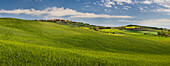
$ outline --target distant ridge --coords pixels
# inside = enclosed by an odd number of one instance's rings
[[[86,23],[80,22],[76,22],[68,20],[60,19],[53,19],[45,20],[39,19],[41,20],[36,20],[34,21],[39,21],[52,22],[67,22],[76,23],[80,23],[85,26],[80,26],[83,27],[88,27],[84,25],[91,25]],[[159,30],[168,29],[166,28],[161,28],[155,27],[147,26],[133,25],[126,25],[127,27],[134,26],[144,28],[154,29]],[[97,27],[95,26],[100,27],[106,28],[106,26],[102,26],[92,25],[90,26],[94,26]],[[107,28],[117,28],[115,27],[108,27],[107,25]],[[122,26],[122,27],[126,27],[124,26]],[[168,30],[170,30],[169,28]],[[120,27],[121,27],[121,26],[120,26]]]

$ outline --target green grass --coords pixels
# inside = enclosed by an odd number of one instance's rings
[[[32,21],[16,19],[12,18],[0,18],[0,66],[6,66],[10,65],[15,66],[22,65],[26,65],[30,66],[34,65],[61,66],[115,66],[169,66],[170,64],[170,39],[168,38],[151,37],[143,36],[145,37],[135,35],[133,34],[135,32],[130,32],[115,30],[118,32],[123,32],[124,34],[134,35],[132,36],[122,36],[106,35],[108,34],[98,32],[93,30],[80,28],[75,27],[73,28],[67,26],[55,24],[56,23],[42,22]]]
[[[131,35],[135,35],[133,34],[138,35],[144,35],[144,33],[152,34],[157,35],[157,32],[145,31],[141,31],[129,30],[125,30],[121,29],[123,30],[115,29],[101,29],[98,31],[107,32],[111,32],[109,33],[115,32],[116,34],[120,34]]]

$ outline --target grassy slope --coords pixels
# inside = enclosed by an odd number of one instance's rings
[[[163,39],[161,40],[157,39],[153,39],[141,37],[125,36],[117,36],[109,35],[94,31],[89,29],[77,28],[71,28],[66,26],[60,25],[53,23],[42,22],[30,21],[16,19],[8,18],[1,18],[0,21],[0,65],[20,65],[18,64],[26,65],[24,64],[31,65],[40,65],[44,64],[49,65],[82,65],[86,66],[89,65],[103,65],[130,66],[134,65],[135,66],[148,66],[152,65],[154,66],[158,66],[162,65],[163,66],[170,65],[170,44],[169,39]]]
[[[138,35],[142,35],[143,37],[144,33],[145,33],[157,35],[157,32],[143,31],[138,31],[130,30],[126,30],[112,29],[101,29],[98,31],[107,32],[111,32],[112,33],[113,32],[117,34],[121,34],[134,36],[135,34],[135,36]]]

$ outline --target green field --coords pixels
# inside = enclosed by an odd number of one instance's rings
[[[170,66],[170,38],[157,37],[139,36],[135,34],[139,34],[139,33],[124,31],[117,30],[117,31],[122,33],[123,34],[127,34],[120,36],[107,34],[95,31],[91,29],[87,29],[75,27],[71,27],[54,23],[46,22],[40,22],[28,20],[23,20],[11,18],[0,18],[0,66],[22,66],[20,65],[35,66],[69,66]]]
[[[143,33],[154,34],[152,35],[157,35],[157,32],[145,31],[139,31],[131,30],[127,30],[123,29],[125,30],[113,29],[101,29],[98,31],[105,32],[113,33],[114,32],[116,34],[129,35],[134,36],[138,36],[136,35],[140,36],[138,35],[142,36],[145,34]]]

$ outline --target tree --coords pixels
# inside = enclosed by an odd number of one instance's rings
[[[158,31],[157,33],[159,37],[163,37],[162,36],[161,32]]]
[[[162,32],[157,32],[159,37],[163,37],[163,36],[167,38],[169,36],[167,32],[166,34],[166,31],[160,31]]]

